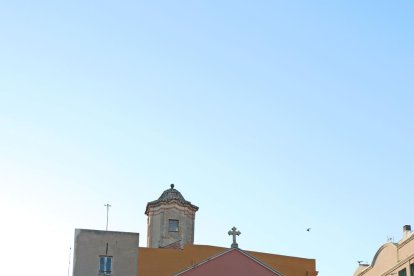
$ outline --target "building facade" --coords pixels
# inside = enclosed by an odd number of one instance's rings
[[[360,263],[353,276],[389,276],[393,275],[398,276],[414,276],[414,236],[410,225],[405,225],[403,228],[403,238],[398,243],[388,242],[381,246],[377,251],[370,265]]]
[[[315,260],[251,251],[245,251],[238,248],[235,240],[237,235],[242,234],[234,228],[228,234],[233,234],[233,245],[229,248],[194,244],[195,222],[195,214],[199,208],[189,201],[185,200],[181,193],[171,185],[169,189],[165,190],[157,200],[148,202],[145,213],[148,217],[147,224],[147,247],[139,247],[139,233],[134,233],[80,229],[75,229],[75,239],[73,267],[73,276],[163,276],[186,275],[212,275],[241,276],[246,275],[265,276],[269,275],[286,276],[314,276],[318,274]]]
[[[137,276],[137,265],[139,241],[139,234],[135,233],[123,232],[105,231],[82,229],[75,229],[73,269],[73,276],[104,275],[119,276]]]

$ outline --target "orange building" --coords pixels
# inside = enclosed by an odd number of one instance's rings
[[[140,247],[138,255],[138,276],[172,276],[186,269],[197,266],[197,265],[215,257],[229,250],[228,248],[204,245],[187,245],[182,249],[148,248]],[[253,257],[262,264],[280,273],[285,276],[317,276],[315,259],[309,259],[279,255],[250,251],[246,251],[247,254]],[[238,274],[226,274],[229,276]]]

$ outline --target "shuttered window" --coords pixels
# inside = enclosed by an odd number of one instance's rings
[[[112,273],[112,256],[100,256],[99,259],[99,269],[98,274],[101,275],[111,275]]]
[[[404,269],[399,271],[398,274],[398,276],[407,276],[407,273],[405,267]]]

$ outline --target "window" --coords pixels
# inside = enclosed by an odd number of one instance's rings
[[[111,275],[112,271],[112,256],[100,256],[99,259],[99,275]]]
[[[171,232],[178,232],[179,230],[179,221],[177,220],[169,219],[169,226],[168,231]]]
[[[407,276],[406,269],[405,268],[403,269],[398,272],[398,276]]]
[[[410,276],[414,276],[414,264],[410,264]]]

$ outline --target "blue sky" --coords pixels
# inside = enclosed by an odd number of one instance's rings
[[[1,232],[3,273],[13,275],[19,265],[21,275],[67,275],[69,248],[73,243],[74,228],[105,229],[106,216],[104,203],[111,202],[109,229],[139,232],[141,245],[146,245],[146,203],[157,198],[173,182],[188,200],[200,207],[196,220],[196,243],[230,247],[231,239],[226,232],[234,225],[240,229],[239,246],[245,249],[316,259],[321,276],[352,275],[358,260],[369,262],[388,236],[401,239],[403,224],[414,224],[411,210],[414,176],[413,78],[414,72],[414,1],[294,1],[55,1],[0,1],[0,177],[2,221]],[[39,270],[39,257],[48,264]]]

